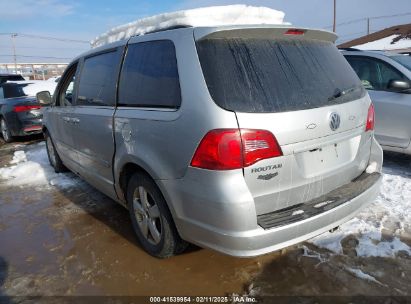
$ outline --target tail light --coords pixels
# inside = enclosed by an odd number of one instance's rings
[[[374,106],[371,102],[371,104],[368,110],[366,125],[366,131],[374,130],[375,120],[375,113]]]
[[[191,162],[191,166],[201,168],[213,170],[226,170],[237,169],[249,166],[261,160],[276,157],[283,155],[280,147],[275,137],[271,132],[264,130],[240,129],[217,129],[211,131],[206,134],[200,143],[195,153]]]
[[[287,30],[284,34],[285,35],[304,35],[305,31],[304,30],[296,29],[291,29]]]
[[[40,109],[42,107],[38,105],[22,105],[20,106],[14,106],[13,111],[16,112],[26,112],[32,110]]]

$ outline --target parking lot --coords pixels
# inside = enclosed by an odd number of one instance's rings
[[[159,260],[148,255],[139,246],[134,237],[127,211],[122,207],[70,173],[56,174],[48,164],[44,142],[38,137],[23,140],[13,144],[1,144],[0,153],[0,270],[1,296],[26,295],[223,295],[232,294],[273,295],[411,295],[411,250],[410,202],[411,196],[411,157],[394,154],[385,154],[384,181],[381,196],[357,217],[333,233],[328,233],[313,240],[282,251],[251,259],[234,258],[193,246],[182,255],[164,260]]]

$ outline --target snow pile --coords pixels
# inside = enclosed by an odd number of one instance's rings
[[[351,46],[354,48],[362,50],[397,50],[402,49],[411,48],[411,39],[402,39],[392,44],[393,39],[397,38],[399,36],[397,33],[396,35],[392,35],[384,38],[356,46]]]
[[[54,172],[54,170],[49,163],[45,146],[45,142],[38,144],[30,147],[30,148],[27,152],[23,151],[16,151],[11,162],[12,166],[8,167],[0,168],[0,183],[4,183],[8,185],[19,186],[41,186],[46,187],[53,185],[63,188],[67,188],[76,185],[77,179],[71,174],[58,174]]]
[[[390,257],[394,257],[398,252],[402,251],[407,252],[411,257],[411,248],[406,244],[400,240],[400,236],[411,235],[411,178],[406,176],[398,175],[399,172],[384,173],[381,192],[376,201],[371,204],[355,218],[340,226],[340,229],[332,233],[325,233],[309,241],[319,247],[326,248],[331,251],[338,254],[342,254],[341,240],[350,235],[355,235],[359,242],[356,248],[357,255],[367,257],[371,256]],[[389,173],[396,173],[396,175],[391,174]]]
[[[97,47],[109,43],[128,38],[132,36],[145,34],[146,33],[172,27],[183,26],[213,26],[236,25],[265,24],[283,24],[284,14],[283,12],[264,7],[256,7],[244,5],[229,5],[227,6],[218,6],[193,9],[161,14],[145,18],[123,25],[114,28],[98,37],[91,42],[92,47]]]

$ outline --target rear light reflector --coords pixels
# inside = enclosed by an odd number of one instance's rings
[[[42,126],[40,125],[36,126],[25,127],[23,130],[25,132],[27,132],[38,131],[42,129]]]
[[[374,130],[375,122],[375,113],[374,106],[371,102],[371,104],[368,110],[366,125],[366,131],[369,131]]]
[[[201,168],[213,170],[227,170],[238,169],[252,165],[260,160],[279,156],[283,155],[281,149],[277,141],[272,133],[266,130],[238,129],[217,129],[211,131],[206,134],[200,143],[195,153],[191,162],[191,166]]]
[[[285,35],[304,35],[305,31],[304,30],[296,29],[291,29],[287,30],[284,34]]]
[[[14,106],[13,111],[16,112],[26,112],[32,110],[40,109],[42,107],[38,105],[23,105],[21,106]]]

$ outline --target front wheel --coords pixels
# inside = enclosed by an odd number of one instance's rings
[[[13,141],[13,139],[11,135],[10,130],[9,130],[6,122],[4,118],[1,118],[0,123],[0,127],[3,139],[6,143],[9,143]]]
[[[59,156],[56,150],[53,142],[51,136],[47,133],[49,132],[45,132],[44,135],[46,141],[46,145],[48,157],[50,164],[54,169],[55,172],[58,173],[67,171],[67,170]]]
[[[160,258],[166,258],[180,253],[184,251],[188,244],[180,238],[167,205],[160,191],[154,181],[146,175],[137,173],[133,175],[128,184],[127,191],[127,198],[132,224],[137,237],[143,248],[151,255]]]

